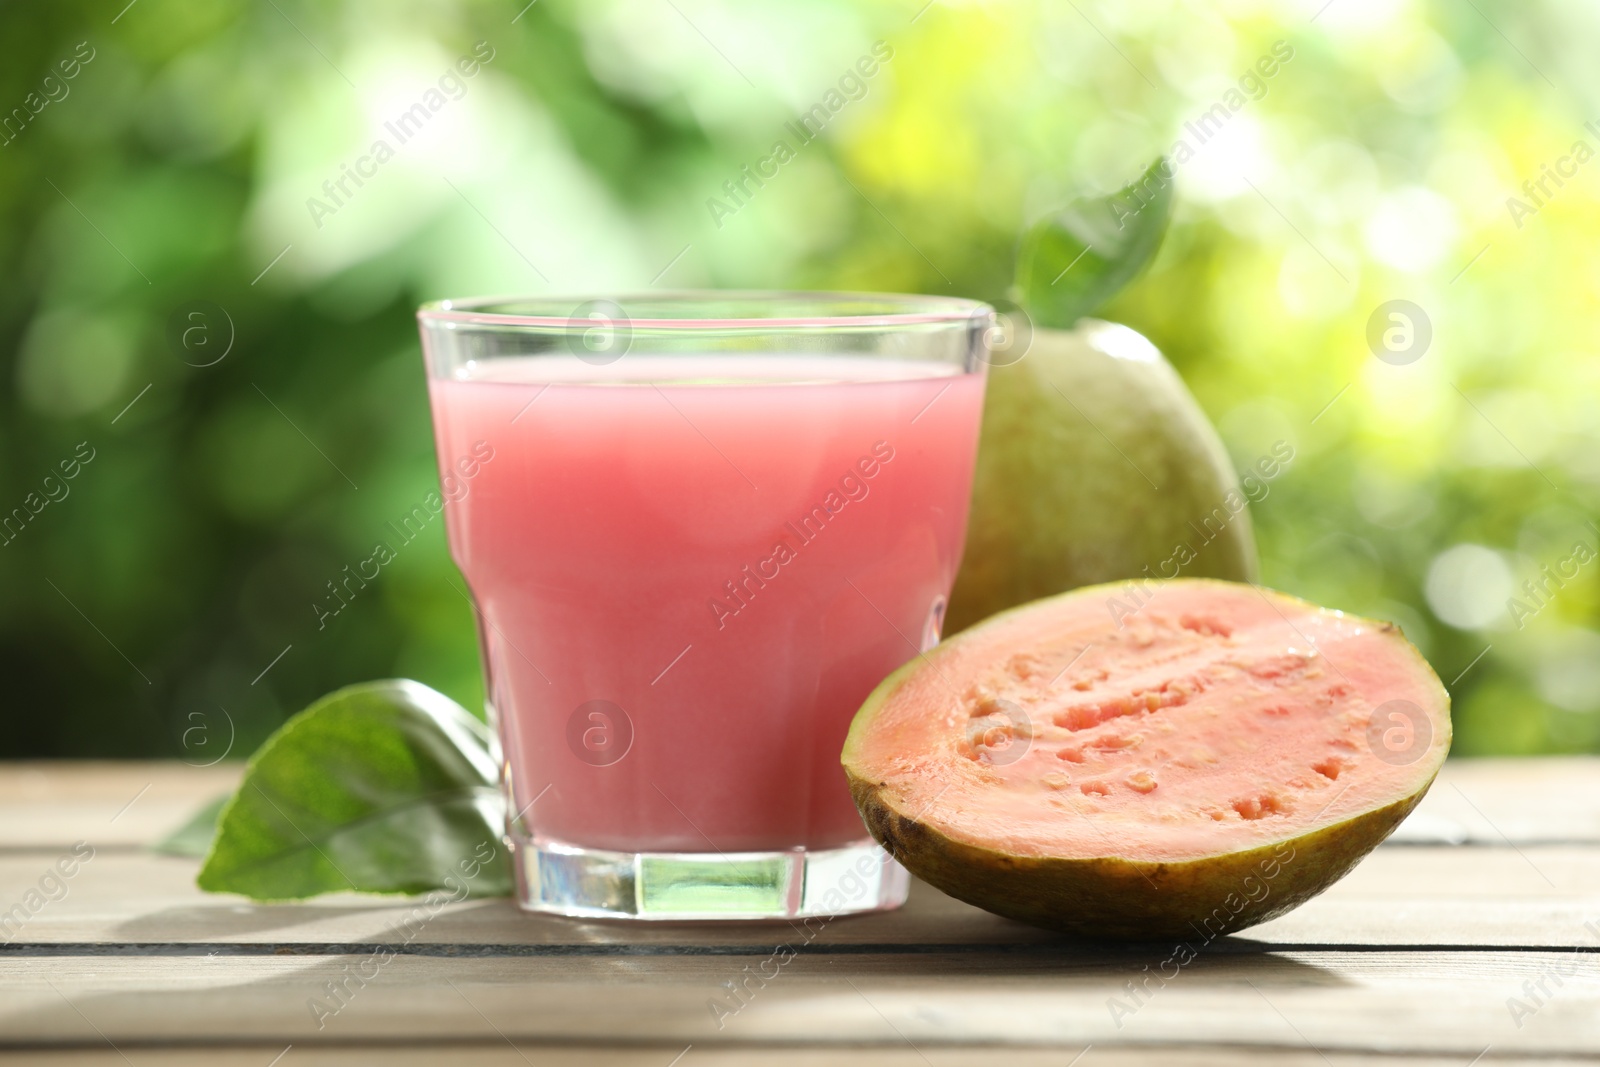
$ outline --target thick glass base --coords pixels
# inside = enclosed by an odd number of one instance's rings
[[[872,841],[829,850],[740,853],[641,853],[602,851],[516,837],[512,843],[519,906],[527,910],[577,917],[655,920],[781,919],[837,915],[892,909],[906,901],[909,874]]]

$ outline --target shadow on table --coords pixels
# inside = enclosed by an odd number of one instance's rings
[[[1285,989],[1320,990],[1339,997],[1360,983],[1329,968],[1270,952],[1206,952],[1167,976],[1158,970],[1168,951],[1113,950],[1061,943],[1026,952],[810,953],[798,955],[764,981],[744,982],[766,955],[503,953],[487,957],[364,953],[286,957],[269,952],[251,957],[195,958],[50,960],[53,991],[36,986],[24,1000],[0,1006],[0,1024],[12,1041],[141,1044],[179,1039],[188,1044],[292,1042],[300,1056],[320,1045],[374,1041],[401,1048],[416,1042],[541,1043],[647,1042],[710,1045],[725,1041],[802,1045],[819,1041],[852,1045],[1020,1042],[1024,1044],[1105,1043],[1140,1034],[1154,1039],[1204,1013],[1210,1028],[1233,1039],[1277,1022],[1269,1001]],[[1136,1012],[1138,1029],[1123,1032]]]
[[[137,943],[258,941],[263,933],[278,932],[295,935],[280,942],[338,943],[392,941],[404,925],[404,917],[418,906],[411,898],[370,898],[359,902],[321,903],[292,902],[256,903],[239,898],[220,897],[214,902],[179,905],[145,913],[120,923],[111,931],[117,940]]]
[[[586,960],[589,968],[618,975],[739,971],[749,962],[766,971],[957,976],[1058,975],[1159,981],[1198,971],[1262,976],[1265,980],[1324,985],[1344,981],[1311,963],[1293,947],[1238,936],[1130,945],[1076,941],[984,912],[917,882],[904,909],[834,919],[746,922],[650,922],[580,919],[522,912],[508,899],[474,899],[429,910],[423,898],[334,897],[311,902],[263,904],[226,896],[175,905],[128,919],[113,929],[116,940],[176,947],[183,942],[197,943],[197,954],[316,956],[383,946],[402,957],[446,957],[515,960]]]

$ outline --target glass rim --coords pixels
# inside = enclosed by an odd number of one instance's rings
[[[582,309],[608,305],[622,313],[626,323],[634,329],[676,331],[857,328],[874,329],[965,323],[994,310],[987,302],[965,298],[918,294],[842,291],[704,289],[569,296],[489,296],[430,301],[421,305],[416,314],[419,322],[489,327],[525,327],[566,331],[591,328],[594,320]],[[773,305],[876,305],[871,311],[819,314],[645,318],[627,316],[623,306],[629,301],[652,305],[734,303]],[[569,314],[526,314],[495,309],[518,306],[571,306]]]

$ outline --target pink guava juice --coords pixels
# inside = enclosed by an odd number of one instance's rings
[[[605,368],[537,356],[475,361],[430,384],[440,470],[453,476],[457,458],[492,453],[446,510],[451,550],[477,601],[491,707],[498,722],[512,807],[524,832],[540,843],[629,852],[727,853],[840,847],[867,838],[838,761],[851,716],[883,677],[934,642],[961,555],[984,388],[984,376],[945,364],[859,357],[738,355],[634,357]]]

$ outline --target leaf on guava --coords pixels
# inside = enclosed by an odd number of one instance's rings
[[[1105,304],[1147,265],[1159,247],[1169,221],[1173,195],[1173,168],[1164,156],[1157,159],[1137,180],[1110,196],[1079,199],[1030,227],[1023,237],[1018,257],[1017,282],[1021,302],[1036,326],[1067,329]]]

